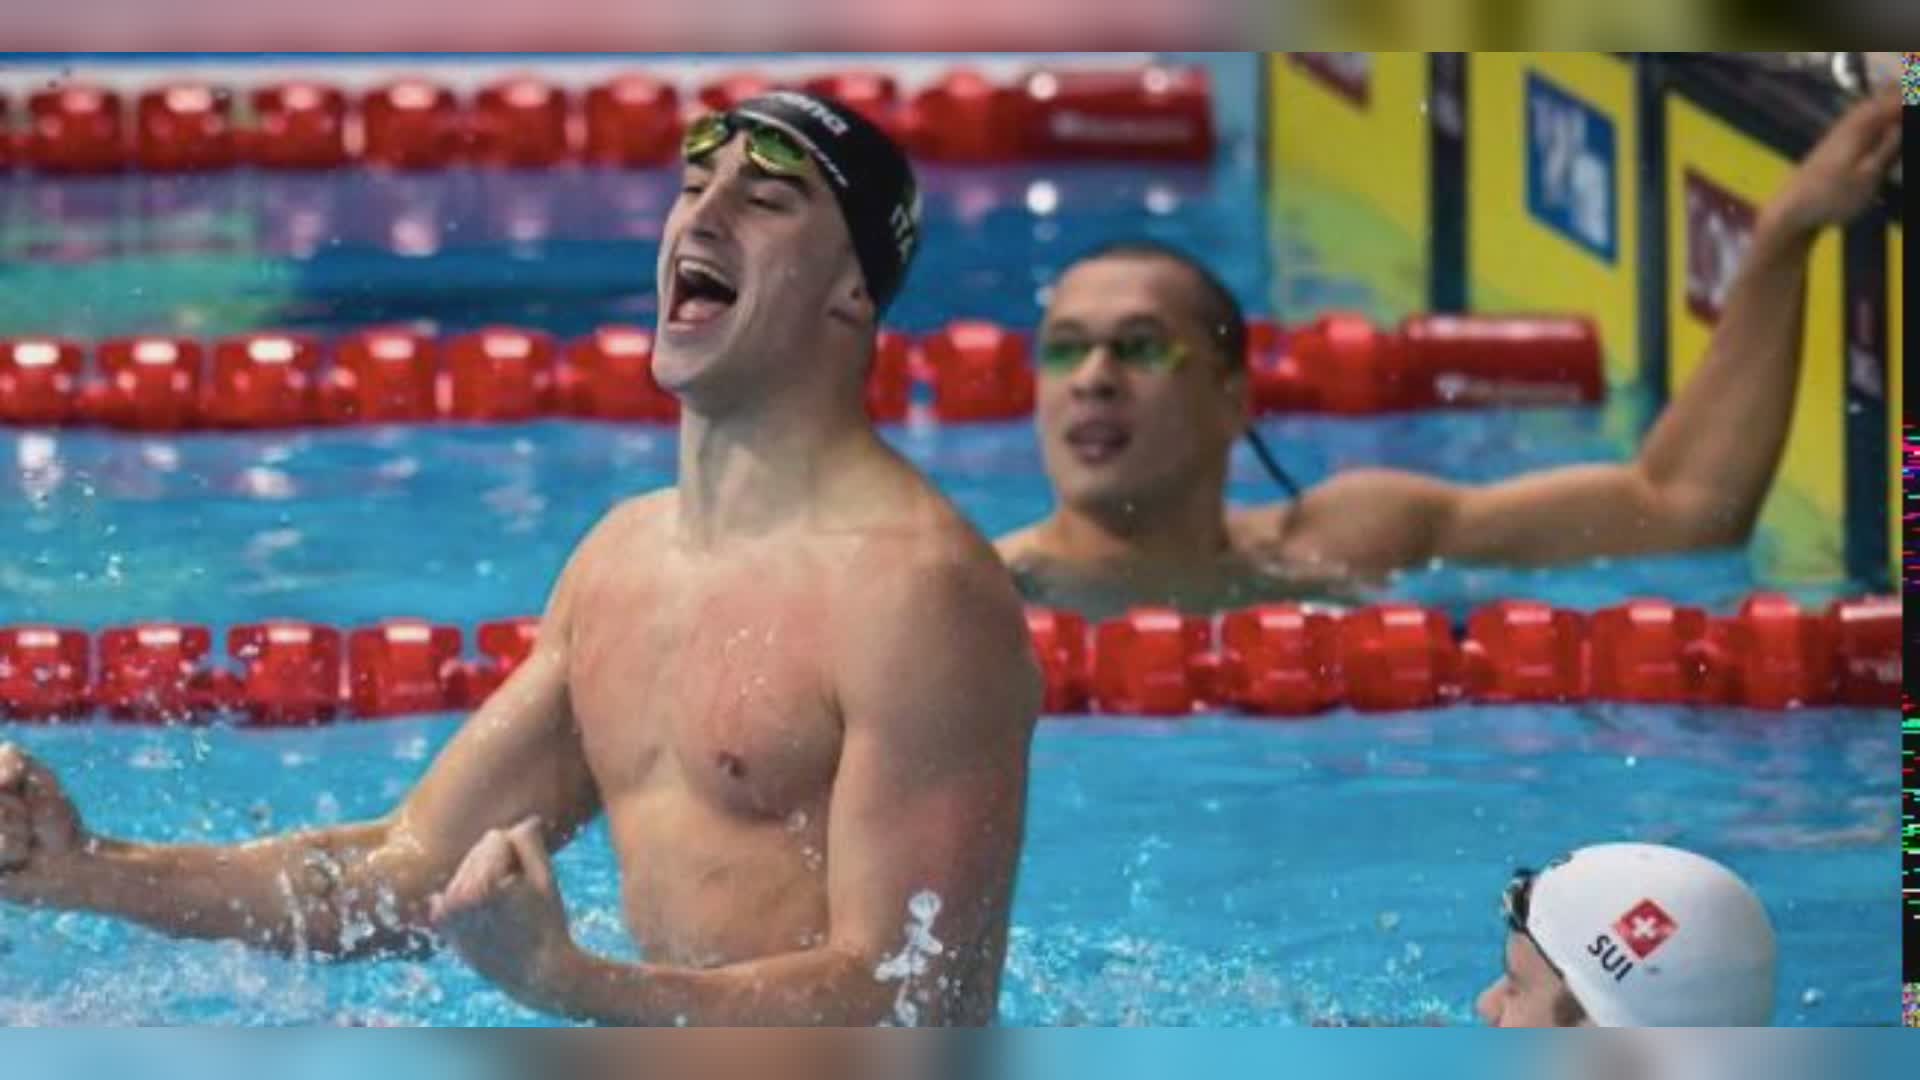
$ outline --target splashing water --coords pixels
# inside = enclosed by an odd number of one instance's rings
[[[901,952],[877,965],[874,975],[877,982],[900,982],[894,1005],[894,1023],[903,1027],[917,1027],[920,1007],[912,998],[917,979],[927,972],[931,958],[943,955],[945,946],[933,933],[933,926],[942,906],[941,898],[932,891],[924,890],[911,897],[908,906],[909,919],[902,929],[906,940]]]

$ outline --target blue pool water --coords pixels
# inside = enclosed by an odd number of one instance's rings
[[[1782,934],[1781,1022],[1819,1025],[1894,1022],[1898,931],[1895,725],[1891,711],[1748,712],[1588,707],[1476,709],[1278,724],[1210,715],[1178,724],[1057,718],[1041,728],[1003,1018],[1019,1024],[1303,1024],[1332,1019],[1469,1023],[1472,996],[1499,968],[1498,892],[1510,870],[1585,843],[1626,837],[1680,843],[1722,858],[1758,885]],[[345,624],[410,613],[461,624],[536,611],[571,545],[613,501],[672,481],[672,432],[641,426],[542,423],[153,438],[92,432],[0,432],[0,622],[49,621],[89,628],[161,616],[223,626],[280,614]],[[659,212],[672,181],[661,175],[486,176],[437,176],[0,183],[0,332],[171,329],[211,334],[260,325],[326,330],[388,318],[426,319],[447,330],[503,319],[570,333],[610,318],[650,321]],[[93,917],[0,909],[0,1022],[543,1023],[450,961],[317,967],[218,945],[175,943]],[[1217,170],[946,171],[929,177],[928,255],[890,321],[916,331],[962,315],[1031,323],[1043,281],[1080,247],[1141,229],[1206,252],[1253,309],[1264,310],[1265,250],[1248,147],[1233,145]],[[459,721],[450,716],[293,732],[12,727],[6,733],[56,765],[95,829],[141,839],[225,839],[382,813],[406,790]],[[1267,434],[1303,482],[1364,463],[1409,466],[1468,482],[1627,453],[1645,412],[1629,399],[1606,409],[1355,420],[1269,420]],[[1656,594],[1724,610],[1757,584],[1744,551],[1522,573],[1435,568],[1406,576],[1391,592],[1457,610],[1519,594],[1584,608]],[[1027,523],[1049,508],[1030,429],[1011,424],[888,432],[990,535]],[[562,886],[584,942],[626,956],[605,833],[593,830],[561,857]],[[395,224],[413,214],[436,224],[431,250],[398,251]],[[1234,499],[1274,497],[1250,460],[1235,461]],[[1809,602],[1852,590],[1836,582],[1793,586]]]

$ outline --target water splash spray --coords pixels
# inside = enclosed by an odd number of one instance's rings
[[[941,898],[929,889],[914,894],[908,904],[909,919],[903,928],[905,944],[899,953],[881,962],[874,970],[875,981],[900,983],[895,999],[893,1021],[898,1027],[917,1027],[920,1007],[913,998],[917,980],[927,972],[931,959],[944,954],[944,944],[933,934],[933,927],[942,906]]]

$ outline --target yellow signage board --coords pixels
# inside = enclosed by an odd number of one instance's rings
[[[1274,311],[1285,320],[1312,318],[1331,305],[1360,311],[1384,323],[1427,308],[1430,183],[1428,119],[1419,104],[1426,99],[1429,59],[1421,53],[1275,53],[1268,56],[1269,211],[1274,232]],[[1328,305],[1325,282],[1345,289]],[[1307,266],[1290,254],[1312,251],[1315,262]]]
[[[1667,304],[1669,393],[1677,395],[1703,360],[1718,308],[1761,209],[1791,173],[1793,162],[1675,93],[1665,101],[1668,274]],[[1844,575],[1845,445],[1844,341],[1842,319],[1842,241],[1838,230],[1830,230],[1814,244],[1809,270],[1800,377],[1792,422],[1780,469],[1759,523],[1770,542],[1756,547],[1757,573],[1766,580],[1800,582],[1836,580]]]
[[[1473,310],[1576,312],[1592,314],[1601,330],[1609,384],[1623,387],[1639,379],[1638,145],[1635,72],[1629,61],[1601,53],[1473,53],[1468,74],[1467,189],[1469,304]]]

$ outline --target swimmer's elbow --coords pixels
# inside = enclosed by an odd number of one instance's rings
[[[341,964],[385,960],[423,961],[437,952],[437,942],[427,927],[385,923],[358,913],[319,914],[293,934],[267,944],[286,957]]]
[[[406,843],[388,823],[381,822],[341,835],[319,834],[296,855],[297,865],[283,877],[285,908],[267,944],[286,954],[340,962],[401,957],[422,958],[434,952],[435,941],[427,926],[430,897],[438,883],[437,868],[415,845]]]
[[[1744,547],[1752,537],[1757,520],[1757,515],[1738,515],[1728,514],[1700,524],[1684,535],[1682,550],[1705,551]]]
[[[1659,499],[1659,517],[1665,521],[1669,548],[1676,551],[1701,551],[1744,546],[1752,536],[1759,517],[1759,506],[1729,499],[1723,493],[1677,488],[1661,492]]]

